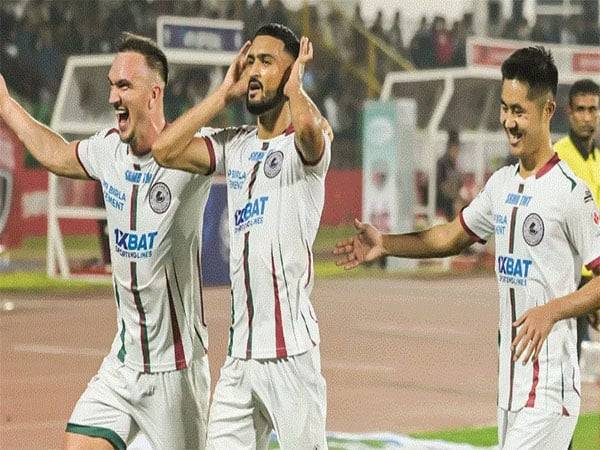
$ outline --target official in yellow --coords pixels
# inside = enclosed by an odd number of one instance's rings
[[[572,171],[587,184],[593,195],[596,205],[600,205],[600,148],[594,137],[598,128],[600,113],[600,86],[590,79],[584,79],[574,83],[569,92],[569,104],[567,109],[570,125],[569,134],[555,143],[554,148],[562,161],[566,162]],[[593,327],[598,328],[598,312],[586,316],[579,317],[577,321],[577,352],[580,356],[581,342],[589,339],[588,318]],[[582,270],[581,287],[591,279],[592,273],[584,267]]]

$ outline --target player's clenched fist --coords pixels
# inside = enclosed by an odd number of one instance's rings
[[[354,225],[358,232],[355,236],[342,240],[337,243],[333,253],[339,257],[336,260],[336,265],[349,269],[353,268],[364,262],[372,261],[379,258],[384,255],[384,251],[382,234],[376,228],[369,224],[362,223],[355,218]]]

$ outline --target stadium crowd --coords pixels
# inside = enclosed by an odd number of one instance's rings
[[[360,130],[357,126],[363,101],[369,96],[368,85],[358,79],[357,70],[366,65],[369,41],[384,43],[398,58],[390,58],[381,51],[376,51],[375,77],[380,84],[389,70],[403,70],[397,61],[403,59],[418,69],[426,69],[466,65],[466,37],[474,34],[472,15],[468,14],[450,24],[444,16],[422,17],[414,34],[408,37],[403,29],[402,11],[396,10],[389,26],[385,26],[383,11],[379,11],[372,23],[366,22],[357,2],[351,15],[334,5],[342,3],[329,2],[326,7],[307,6],[308,10],[289,10],[281,0],[250,1],[246,0],[86,0],[6,0],[0,6],[0,68],[13,91],[29,104],[36,118],[49,123],[52,106],[57,93],[66,59],[71,55],[114,52],[122,30],[156,38],[156,17],[163,15],[175,15],[240,20],[244,22],[244,33],[246,38],[263,22],[275,22],[286,24],[300,34],[307,29],[315,48],[316,64],[310,65],[305,77],[305,88],[329,120],[336,134],[335,146],[343,151],[334,151],[333,165],[340,168],[360,165]],[[541,15],[533,26],[519,13],[504,21],[497,2],[490,2],[488,35],[496,37],[554,43],[600,45],[600,32],[595,22],[576,15],[563,19]],[[166,108],[167,117],[172,120],[206,94],[209,83],[209,72],[196,69],[175,71],[167,89]]]

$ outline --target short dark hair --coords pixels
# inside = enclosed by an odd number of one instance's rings
[[[571,87],[569,91],[569,105],[572,105],[572,101],[575,96],[585,94],[594,95],[600,97],[600,86],[591,79],[583,79],[575,82]]]
[[[284,44],[284,49],[295,58],[299,57],[300,43],[296,34],[289,28],[281,24],[275,23],[270,23],[260,27],[255,33],[254,38],[261,35],[271,36],[282,41]]]
[[[551,53],[542,46],[530,47],[522,48],[512,53],[510,57],[503,62],[501,69],[503,80],[516,80],[528,84],[529,89],[528,94],[528,99],[536,99],[545,94],[550,93],[556,98],[558,82],[558,72]]]
[[[160,76],[166,85],[168,78],[168,66],[167,59],[164,53],[152,39],[127,32],[123,32],[121,36],[121,42],[117,49],[118,52],[134,52],[144,55],[147,65],[153,70],[159,73]]]

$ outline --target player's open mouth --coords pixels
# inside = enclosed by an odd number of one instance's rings
[[[118,125],[120,131],[124,131],[126,128],[128,124],[129,115],[129,111],[125,108],[124,107],[120,107],[115,110],[115,112],[117,117]]]
[[[258,93],[262,88],[262,86],[260,82],[256,81],[250,81],[248,85],[248,96],[252,98],[253,97],[257,95]]]
[[[521,140],[524,134],[516,129],[506,129],[506,132],[511,146],[516,146]]]

